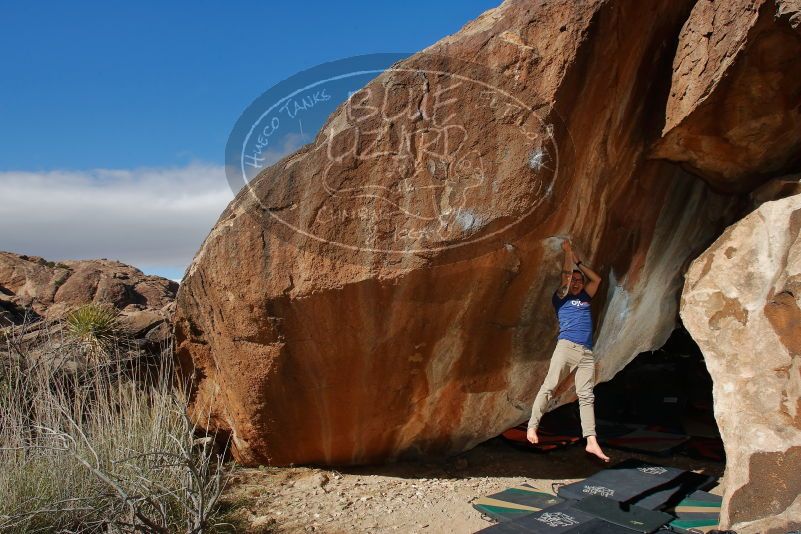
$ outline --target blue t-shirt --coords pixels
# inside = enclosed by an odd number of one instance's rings
[[[563,298],[559,298],[557,292],[554,293],[552,300],[558,319],[560,329],[558,339],[565,339],[582,345],[588,348],[592,349],[592,331],[591,298],[583,289],[579,294],[573,295],[569,293]]]

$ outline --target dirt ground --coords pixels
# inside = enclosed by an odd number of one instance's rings
[[[239,532],[262,533],[267,532],[362,533],[395,532],[428,534],[441,533],[472,533],[494,524],[471,506],[471,500],[523,483],[550,493],[553,483],[567,483],[582,479],[603,468],[604,464],[591,458],[579,445],[548,453],[537,453],[519,449],[496,437],[461,455],[438,461],[403,462],[384,465],[334,469],[309,467],[237,469],[230,479],[224,498],[225,505],[231,508],[230,517]],[[660,464],[673,466],[719,477],[723,474],[724,463],[690,459],[684,456],[654,457],[607,449],[614,463],[633,457]]]

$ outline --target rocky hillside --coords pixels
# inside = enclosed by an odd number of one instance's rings
[[[195,379],[194,407],[200,423],[230,434],[237,459],[247,464],[360,464],[414,455],[463,451],[523,420],[547,369],[556,327],[549,299],[558,280],[560,237],[571,236],[584,261],[603,274],[604,284],[594,302],[598,340],[595,351],[601,380],[610,378],[640,352],[660,347],[675,326],[686,267],[753,203],[773,198],[768,180],[781,179],[773,192],[782,197],[795,187],[791,175],[801,170],[801,5],[795,0],[509,1],[383,73],[334,112],[313,142],[264,171],[229,205],[195,257],[179,293],[176,317],[177,355],[185,376]],[[733,363],[715,374],[717,411],[732,464],[730,498],[760,467],[755,454],[770,451],[769,463],[792,462],[798,418],[785,419],[793,434],[748,448],[726,432],[741,420],[720,389],[739,366]],[[684,314],[719,317],[729,300],[685,300]],[[745,495],[760,491],[784,510],[796,510],[770,481],[753,479]],[[739,514],[730,508],[727,522],[760,533],[767,511]],[[801,398],[798,387],[786,387],[786,400],[761,408],[780,412]],[[744,319],[718,322],[724,329],[743,328],[752,339],[763,331]],[[798,383],[798,355],[787,348],[788,384]],[[728,267],[716,257],[705,276],[725,276]],[[556,401],[569,401],[572,387],[565,383]],[[722,349],[722,357],[738,361],[742,353]],[[789,226],[784,210],[770,224]],[[754,399],[763,393],[747,389],[738,393]],[[760,262],[742,267],[762,271]]]
[[[0,252],[0,327],[45,319],[58,319],[71,310],[90,303],[111,306],[121,311],[120,324],[130,336],[143,341],[146,347],[155,350],[171,336],[171,322],[178,283],[156,276],[142,274],[140,270],[120,262],[103,259],[97,260],[67,260],[55,262],[38,257],[15,254],[10,252]]]

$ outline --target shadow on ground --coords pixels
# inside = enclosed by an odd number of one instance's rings
[[[543,453],[535,452],[510,444],[498,436],[483,443],[471,450],[453,457],[417,460],[370,466],[347,467],[337,468],[338,472],[356,475],[379,475],[406,478],[432,478],[459,479],[483,477],[523,477],[535,479],[583,479],[607,466],[584,451],[582,442],[562,449]],[[646,455],[612,449],[605,449],[611,459],[610,465],[632,457],[653,463],[695,471],[716,477],[722,476],[725,463],[694,459],[683,455],[659,456]]]

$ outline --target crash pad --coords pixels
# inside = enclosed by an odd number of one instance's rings
[[[672,520],[673,516],[662,512],[651,510],[634,505],[629,505],[604,497],[596,495],[591,495],[574,504],[575,509],[581,510],[607,522],[645,534],[649,534],[655,531]]]
[[[495,534],[527,533],[532,534],[560,534],[569,532],[573,529],[596,519],[593,515],[574,508],[572,503],[563,502],[542,510],[526,515],[510,521],[505,521],[481,530],[482,533]]]
[[[518,446],[540,452],[547,452],[553,450],[559,449],[578,442],[581,439],[577,436],[553,432],[542,428],[538,430],[539,443],[533,444],[528,441],[526,436],[527,430],[527,424],[523,423],[502,433],[502,437],[507,440]]]
[[[669,526],[672,530],[682,533],[686,533],[692,530],[700,532],[708,532],[717,528],[719,522],[719,518],[722,501],[722,497],[702,491],[696,491],[680,502],[675,507],[674,512],[676,519],[670,522]]]
[[[564,500],[552,494],[539,491],[527,484],[509,488],[497,493],[480,498],[472,502],[473,507],[480,512],[498,521],[508,521],[543,509],[562,502]]]
[[[691,471],[686,471],[673,480],[652,490],[647,491],[630,502],[644,508],[652,510],[662,509],[667,506],[672,506],[685,497],[698,490],[704,490],[713,486],[717,480],[714,477],[706,475],[695,473]]]
[[[570,500],[580,500],[591,495],[597,495],[621,502],[627,502],[669,483],[686,471],[677,468],[662,466],[633,459],[629,459],[609,468],[600,471],[584,480],[563,486],[557,491],[560,497]]]
[[[691,439],[686,435],[642,429],[638,429],[626,434],[616,437],[600,440],[610,447],[628,451],[665,456],[670,454]]]

